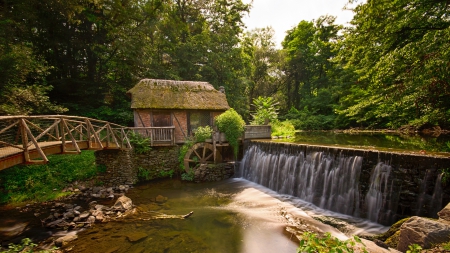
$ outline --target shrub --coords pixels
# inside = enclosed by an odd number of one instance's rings
[[[198,142],[203,142],[207,139],[211,139],[212,137],[213,130],[210,126],[206,126],[204,127],[198,127],[195,132],[195,141]]]
[[[141,134],[135,132],[131,132],[129,137],[130,143],[137,154],[143,154],[151,150],[150,143],[150,139],[141,135]]]
[[[261,125],[266,124],[266,120],[270,121],[268,122],[273,122],[277,121],[278,113],[278,109],[277,107],[278,103],[271,97],[263,97],[259,96],[258,98],[253,99],[253,104],[255,107],[255,113],[251,115],[253,116],[253,121],[250,123],[253,125]]]
[[[215,122],[220,132],[224,132],[227,139],[234,152],[234,156],[237,157],[239,146],[239,139],[242,135],[244,131],[245,122],[239,114],[232,108],[231,108],[215,118]]]
[[[356,252],[355,251],[356,242],[364,246],[362,242],[359,237],[355,236],[351,239],[345,240],[347,241],[342,241],[334,237],[332,237],[330,233],[325,233],[325,237],[318,237],[316,234],[308,232],[304,232],[302,238],[300,242],[300,246],[297,252],[302,253],[306,252],[309,253],[314,253],[318,252],[323,253],[327,252],[329,253],[333,252],[348,253]],[[363,247],[361,251],[367,253],[367,250]]]
[[[284,136],[282,137],[294,136],[295,132],[295,128],[293,124],[289,121],[288,120],[284,121],[278,121],[271,123],[271,126],[272,136]]]
[[[180,169],[183,171],[185,171],[184,162],[184,158],[189,149],[195,144],[195,142],[193,138],[186,138],[185,142],[181,148],[180,149],[178,159],[180,165]]]

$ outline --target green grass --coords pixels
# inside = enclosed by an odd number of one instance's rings
[[[40,202],[57,199],[66,195],[71,194],[62,191],[67,185],[75,181],[85,181],[91,179],[99,172],[104,172],[104,167],[100,166],[96,166],[95,161],[94,151],[82,151],[81,155],[55,155],[49,156],[49,163],[42,165],[23,165],[15,166],[6,170],[0,171],[0,204],[10,203],[11,204],[16,204],[29,201],[36,201]]]

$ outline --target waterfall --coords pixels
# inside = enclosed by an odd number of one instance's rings
[[[429,217],[436,217],[436,213],[441,209],[442,205],[449,202],[450,191],[441,184],[441,176],[437,173],[448,166],[450,158],[442,158],[374,151],[295,144],[268,142],[251,142],[245,152],[236,175],[271,189],[279,193],[294,196],[313,204],[321,208],[357,217],[362,217],[381,224],[389,225],[402,218],[414,215]]]
[[[282,194],[286,194],[298,197],[315,205],[322,208],[354,216],[359,216],[360,195],[359,194],[359,179],[361,168],[362,158],[358,156],[347,157],[339,154],[334,154],[318,151],[308,153],[287,148],[281,149],[263,149],[258,145],[252,145],[245,154],[240,166],[238,175],[244,178],[269,188]]]
[[[369,189],[365,197],[365,204],[367,211],[366,219],[377,222],[381,211],[383,206],[386,205],[388,195],[391,196],[392,190],[392,180],[390,186],[388,182],[391,171],[391,166],[383,163],[379,162],[373,170],[371,174],[370,180],[370,184]]]

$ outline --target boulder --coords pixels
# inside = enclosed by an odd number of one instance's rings
[[[55,240],[55,245],[58,247],[62,247],[66,245],[70,242],[75,240],[79,238],[78,237],[76,234],[69,234]]]
[[[113,209],[118,210],[129,210],[131,209],[133,205],[132,204],[132,200],[129,198],[125,196],[122,196],[118,198],[113,207]]]
[[[442,210],[437,213],[439,217],[439,220],[442,220],[444,222],[450,222],[450,203],[448,203]]]
[[[422,248],[427,249],[431,248],[433,245],[441,243],[447,242],[450,235],[450,225],[449,225],[433,220],[416,216],[412,216],[409,220],[402,224],[400,231],[399,240],[397,247],[397,250],[405,252],[409,249],[408,246],[414,244],[419,244]]]

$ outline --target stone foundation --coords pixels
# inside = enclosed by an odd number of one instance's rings
[[[134,166],[129,151],[121,150],[101,150],[95,152],[96,162],[97,165],[102,165],[106,167],[106,172],[102,173],[103,174],[97,176],[97,179],[102,182],[107,186],[112,186],[126,184],[133,184],[138,181],[137,170]]]
[[[195,169],[194,176],[194,180],[195,182],[218,181],[224,180],[230,178],[234,175],[234,163],[224,163],[220,164],[205,164],[201,165]]]
[[[101,150],[95,152],[96,160],[96,164],[105,166],[107,171],[96,178],[106,186],[113,186],[127,184],[134,184],[141,180],[151,180],[159,178],[165,178],[178,176],[180,172],[180,167],[178,159],[180,146],[172,146],[170,147],[154,147],[149,152],[142,154],[137,154],[132,151],[118,150]],[[195,170],[194,182],[214,181],[218,181],[230,178],[234,175],[234,163],[212,164],[201,166]]]

